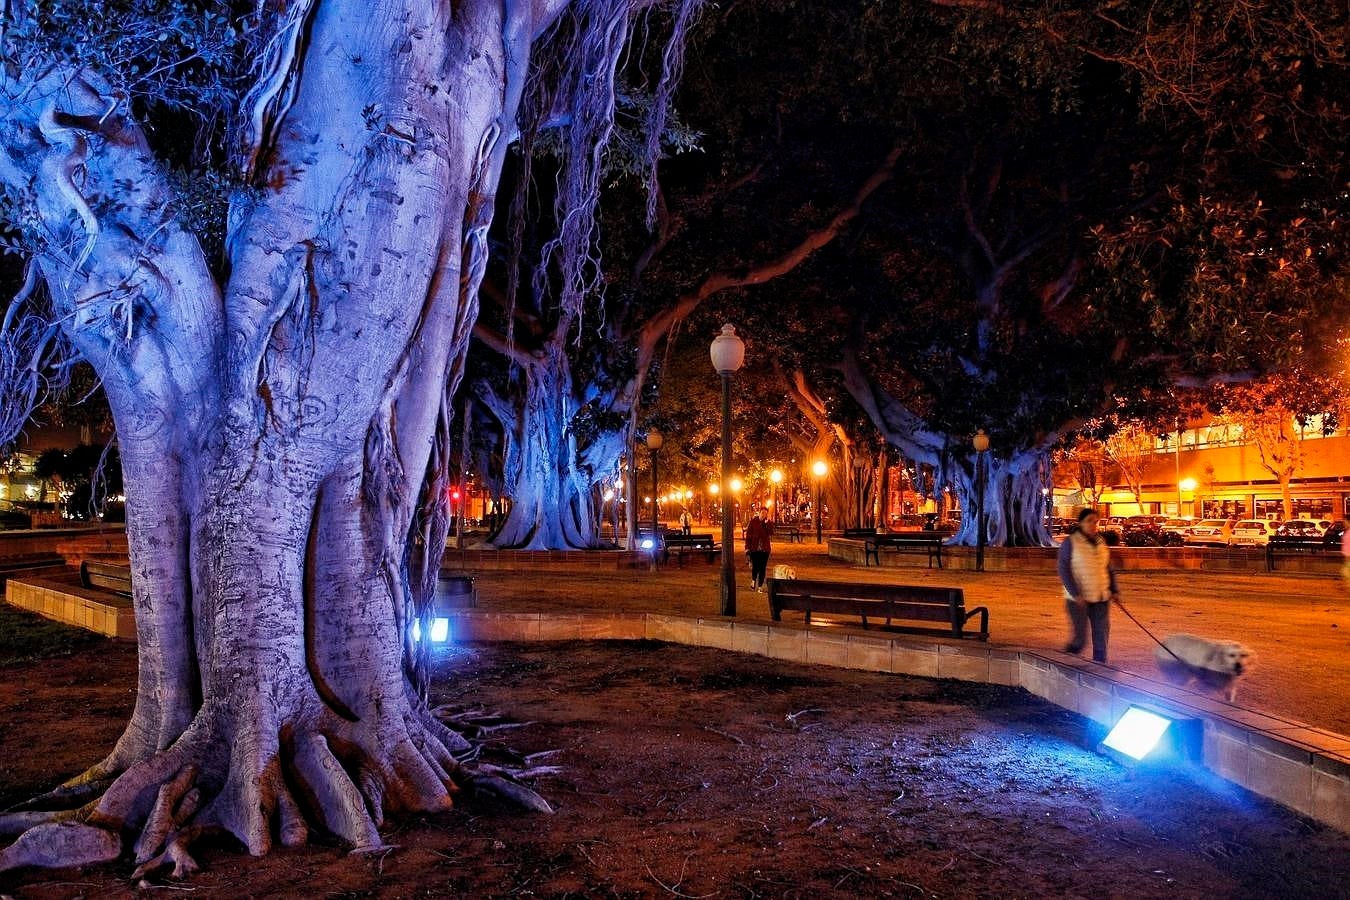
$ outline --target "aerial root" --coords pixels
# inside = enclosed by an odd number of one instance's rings
[[[554,811],[544,798],[530,788],[495,774],[475,771],[468,774],[465,785],[476,793],[484,793],[512,803],[529,810],[551,815]],[[497,767],[490,767],[500,772],[506,773]]]
[[[283,846],[290,847],[300,846],[308,842],[309,828],[302,811],[289,790],[282,783],[277,792],[277,813],[279,838]]]
[[[364,798],[333,753],[323,734],[311,734],[296,741],[293,757],[296,775],[312,799],[311,809],[326,830],[354,848],[378,846],[382,843],[375,824],[367,812]]]
[[[200,867],[190,854],[188,848],[190,844],[212,828],[189,826],[174,833],[161,853],[141,863],[133,872],[132,879],[139,879],[168,865],[173,865],[172,878],[181,880],[199,871]]]
[[[30,866],[51,868],[58,867],[78,866],[115,860],[121,853],[121,841],[115,832],[102,828],[74,822],[39,824],[23,832],[14,843],[0,852],[0,872],[16,868]]]
[[[57,823],[72,820],[78,817],[80,810],[27,810],[0,814],[0,837],[13,837],[39,825]]]
[[[114,779],[103,774],[95,775],[96,769],[92,769],[87,772],[53,790],[12,806],[8,811],[76,809],[97,798],[105,791]]]
[[[151,812],[134,848],[135,861],[142,865],[161,851],[172,828],[183,821],[180,816],[180,802],[185,799],[196,778],[198,771],[197,766],[189,765],[180,770],[174,779],[161,785]],[[192,812],[195,812],[195,800],[193,806]]]

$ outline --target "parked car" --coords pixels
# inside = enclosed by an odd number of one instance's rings
[[[1147,515],[1139,515],[1125,518],[1121,525],[1121,536],[1124,543],[1128,546],[1158,546],[1163,544],[1166,539],[1158,519],[1165,521],[1167,517],[1162,517]]]
[[[1346,524],[1344,520],[1339,520],[1332,523],[1322,535],[1323,545],[1328,549],[1339,550],[1341,546],[1346,528]]]
[[[1299,548],[1313,547],[1319,549],[1323,547],[1323,529],[1319,528],[1317,522],[1310,520],[1291,520],[1280,525],[1269,539],[1269,545]]]
[[[1265,546],[1278,527],[1279,523],[1266,520],[1249,519],[1238,521],[1233,527],[1232,532],[1231,543],[1235,545],[1248,546]]]
[[[1226,546],[1230,543],[1232,534],[1232,524],[1230,520],[1222,519],[1204,519],[1192,525],[1183,536],[1185,545],[1210,546]]]
[[[14,502],[6,500],[0,500],[0,529],[26,529],[31,527],[31,516]]]
[[[1168,518],[1160,525],[1164,538],[1164,544],[1178,546],[1183,545],[1186,532],[1196,523],[1192,517],[1178,517],[1176,518]]]

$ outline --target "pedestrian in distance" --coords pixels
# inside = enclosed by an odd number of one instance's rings
[[[683,535],[688,536],[691,534],[692,526],[692,518],[687,508],[680,513],[679,522]]]
[[[752,587],[758,592],[763,590],[766,575],[767,563],[771,550],[771,529],[766,520],[762,518],[760,512],[756,510],[745,530],[745,549],[751,564]]]
[[[1079,655],[1085,646],[1090,626],[1094,662],[1106,663],[1109,632],[1109,607],[1119,596],[1109,546],[1099,530],[1099,516],[1095,509],[1085,508],[1079,514],[1077,523],[1062,542],[1058,556],[1058,572],[1065,591],[1066,604],[1072,634],[1064,652]]]

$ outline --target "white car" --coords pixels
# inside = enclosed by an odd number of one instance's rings
[[[1231,538],[1231,530],[1229,520],[1223,519],[1204,519],[1192,525],[1184,534],[1184,542],[1188,545],[1227,546]]]
[[[1264,546],[1268,544],[1271,535],[1275,533],[1279,523],[1265,520],[1240,520],[1234,525],[1232,533],[1232,543],[1236,545],[1257,546]]]

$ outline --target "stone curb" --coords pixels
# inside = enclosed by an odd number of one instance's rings
[[[449,614],[451,641],[645,639],[749,653],[780,660],[863,670],[1016,686],[1105,726],[1112,725],[1131,703],[1142,703],[1166,713],[1203,721],[1203,765],[1218,776],[1344,832],[1350,833],[1350,737],[1303,723],[1249,710],[1058,652],[918,636],[889,636],[840,627],[741,622],[718,617],[691,617],[656,613],[586,612],[550,613],[458,610]]]

